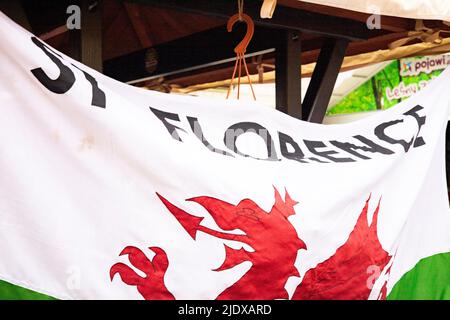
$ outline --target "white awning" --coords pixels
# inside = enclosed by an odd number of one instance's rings
[[[303,2],[307,2],[322,5],[367,13],[418,19],[430,19],[450,21],[450,0],[357,0],[302,0]]]

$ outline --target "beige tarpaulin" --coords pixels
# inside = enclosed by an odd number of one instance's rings
[[[444,38],[440,44],[430,43],[420,43],[412,45],[404,46],[393,49],[379,50],[378,51],[345,57],[341,71],[344,71],[358,68],[380,62],[421,55],[431,55],[450,52],[450,38]],[[180,88],[172,87],[172,92],[184,93],[220,87],[229,85],[230,80],[225,80],[223,81],[219,81],[196,85],[184,88]],[[301,73],[303,77],[311,76],[315,66],[315,62],[302,66]],[[264,82],[270,82],[275,80],[275,71],[267,72],[263,75]],[[252,75],[251,79],[253,83],[258,83],[259,75]],[[240,83],[248,83],[247,78],[242,78]]]
[[[450,21],[450,0],[355,0],[303,0],[301,1],[306,2],[334,7],[373,14],[419,19],[430,19]]]

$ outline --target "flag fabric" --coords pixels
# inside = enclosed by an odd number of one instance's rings
[[[445,175],[445,134],[450,102],[450,70],[446,70],[423,90],[393,108],[350,124],[324,125],[303,122],[257,103],[212,100],[147,91],[115,81],[67,57],[24,30],[1,13],[0,29],[0,297],[10,299],[425,299],[450,299],[450,218]]]

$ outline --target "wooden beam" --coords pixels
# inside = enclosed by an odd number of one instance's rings
[[[164,77],[165,82],[173,84],[181,87],[190,86],[229,79],[234,67],[234,60],[226,64],[217,64],[210,67],[198,69],[180,74],[174,74],[170,76]],[[305,34],[300,34],[301,48],[302,53],[300,60],[303,65],[308,63],[315,62],[320,52],[323,43],[323,39],[313,36]],[[263,64],[268,64],[275,67],[275,49],[272,50],[274,51],[263,54]],[[259,74],[255,64],[253,63],[249,64],[249,74]],[[284,36],[284,32],[280,30],[278,34],[279,36],[278,43],[281,43],[281,40]],[[275,82],[275,76],[270,80]],[[309,53],[311,52],[315,53],[312,55]],[[265,83],[268,79],[264,79]]]
[[[102,12],[101,8],[102,4],[102,0],[82,0],[81,11],[81,62],[88,66],[101,72],[103,68],[102,47]]]
[[[334,87],[338,75],[345,55],[346,49],[348,45],[348,41],[341,39],[327,39],[324,44],[321,50],[307,91],[303,103],[303,120],[316,123],[321,123],[325,115]]]
[[[209,67],[233,62],[236,57],[233,48],[241,41],[246,30],[244,24],[237,24],[232,33],[228,33],[225,26],[215,28],[142,50],[123,56],[106,61],[104,65],[104,74],[123,82],[138,82],[161,77],[171,76],[175,74],[182,74]],[[247,50],[247,55],[257,55],[274,51],[283,35],[281,30],[262,28],[256,28],[253,38]]]
[[[353,11],[339,8],[301,1],[283,0],[278,0],[278,4],[281,5],[297,9],[300,9],[312,12],[315,12],[338,17],[350,19],[366,23],[368,19],[371,15],[366,13]],[[380,23],[381,21],[381,29],[386,31],[397,32],[410,31],[414,30],[415,23],[415,19],[410,19],[398,17],[390,16],[381,16]]]
[[[375,33],[368,29],[365,23],[349,19],[336,17],[282,6],[278,6],[272,19],[264,19],[260,18],[261,1],[249,1],[245,3],[245,12],[254,18],[255,24],[273,28],[286,29],[290,29],[308,33],[313,33],[323,35],[330,37],[345,38],[351,40],[364,40],[370,38]],[[171,9],[223,18],[228,18],[237,12],[236,1],[222,0],[197,0],[193,1],[179,0],[126,0],[129,2],[133,2]]]
[[[147,29],[147,24],[144,17],[142,17],[141,10],[139,10],[139,5],[132,3],[125,2],[124,5],[125,8],[129,17],[134,30],[140,42],[142,47],[145,48],[151,47],[153,42]]]
[[[276,49],[275,63],[276,93],[276,109],[290,115],[298,119],[302,119],[301,92],[301,78],[300,74],[301,66],[301,43],[299,33],[296,31],[285,31],[283,36],[282,41]]]
[[[68,31],[67,27],[66,25],[62,25],[48,32],[39,35],[39,38],[44,41],[46,41],[50,39],[60,35]]]

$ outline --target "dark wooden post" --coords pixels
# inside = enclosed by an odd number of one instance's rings
[[[103,68],[102,47],[102,12],[101,8],[102,2],[101,0],[82,0],[81,13],[81,62],[84,64],[101,72]]]
[[[296,118],[301,119],[302,117],[301,94],[301,44],[299,32],[287,30],[276,49],[276,72],[276,106],[277,110],[288,114]]]
[[[328,38],[325,42],[321,50],[307,91],[303,103],[303,120],[316,123],[322,123],[325,114],[342,64],[348,44],[348,40],[342,39],[336,39]]]

